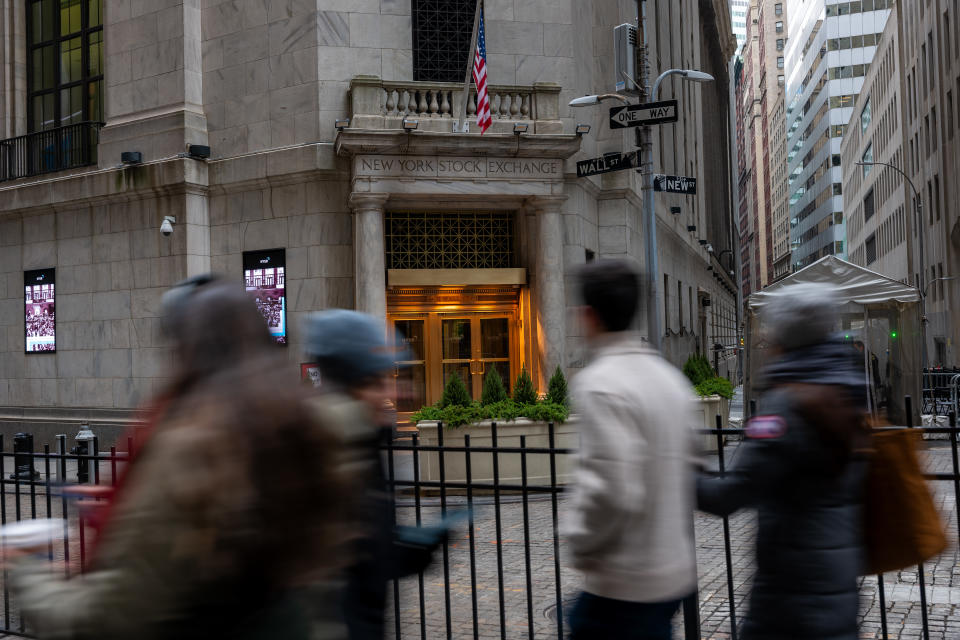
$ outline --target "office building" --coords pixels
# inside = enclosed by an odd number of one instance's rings
[[[576,161],[634,148],[634,130],[610,130],[607,106],[572,110],[571,98],[613,90],[613,28],[634,19],[633,4],[611,0],[486,3],[486,47],[492,127],[482,135],[477,128],[475,92],[464,102],[463,82],[474,15],[474,1],[225,1],[25,0],[0,4],[0,336],[0,423],[17,430],[60,429],[57,420],[90,419],[96,428],[122,423],[168,380],[171,354],[159,327],[159,298],[168,287],[188,276],[214,270],[246,284],[254,293],[294,371],[303,366],[301,322],[309,312],[332,307],[354,308],[377,315],[401,333],[416,357],[397,375],[413,391],[401,413],[438,400],[448,376],[461,375],[477,396],[485,373],[497,368],[507,381],[526,367],[541,391],[557,365],[571,373],[585,362],[584,336],[576,316],[574,269],[587,260],[620,256],[644,265],[641,175],[633,170],[577,179]],[[647,32],[653,76],[667,68],[701,68],[717,81],[699,85],[674,77],[663,83],[660,98],[679,100],[679,122],[656,127],[653,138],[655,171],[698,178],[697,195],[657,194],[658,244],[666,355],[678,365],[697,350],[713,357],[714,345],[732,346],[735,340],[734,284],[717,260],[732,249],[727,62],[735,50],[727,0],[651,4]],[[720,374],[733,373],[733,351],[721,353]],[[465,111],[472,127],[465,133],[453,129]]]
[[[934,1],[902,4],[894,8],[879,43],[876,56],[854,106],[843,144],[845,210],[849,218],[847,230],[851,261],[920,288],[926,309],[927,363],[933,366],[953,366],[957,363],[960,334],[960,280],[955,279],[960,272],[960,190],[956,177],[960,166],[960,146],[956,142],[960,88],[960,12],[954,2]],[[861,166],[855,162],[884,162],[905,171],[909,180],[893,169],[883,166]]]
[[[842,190],[841,145],[844,133],[886,22],[892,0],[873,0],[850,2],[826,2],[822,0],[790,0],[787,4],[790,14],[790,34],[785,55],[788,152],[790,234],[792,270],[796,271],[826,255],[847,256]]]

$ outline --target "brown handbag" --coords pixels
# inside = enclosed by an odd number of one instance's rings
[[[871,452],[865,501],[865,538],[867,554],[866,574],[876,574],[915,566],[943,551],[947,546],[947,539],[931,493],[921,472],[917,452],[920,435],[918,431],[901,429],[871,432]]]

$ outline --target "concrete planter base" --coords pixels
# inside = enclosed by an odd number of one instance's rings
[[[722,428],[729,428],[729,416],[730,400],[718,395],[700,397],[696,398],[696,411],[700,418],[700,423],[703,429],[716,429],[716,416],[720,415],[722,419]],[[715,453],[719,450],[716,434],[705,434],[701,436],[702,450],[708,453]],[[722,440],[726,444],[726,435]]]
[[[546,423],[519,418],[513,421],[497,423],[497,447],[520,447],[520,436],[526,436],[526,448],[549,448],[548,427]],[[457,428],[443,428],[443,443],[445,447],[464,447],[465,436],[470,435],[470,447],[492,447],[491,422],[485,421]],[[526,457],[527,473],[527,484],[532,485],[549,486],[551,481],[550,454],[528,453]],[[520,485],[522,481],[521,457],[520,453],[499,453],[498,457],[499,483]],[[471,471],[471,481],[478,483],[492,483],[494,479],[493,468],[493,454],[489,452],[470,453]],[[578,419],[573,415],[567,422],[554,425],[554,447],[579,449]],[[466,482],[466,452],[450,452],[444,454],[444,479],[448,482]],[[420,480],[435,482],[440,480],[439,465],[439,452],[428,451],[419,453]],[[562,484],[572,481],[573,465],[573,455],[555,454],[556,482]],[[433,421],[422,421],[418,424],[420,445],[437,447],[437,423]]]

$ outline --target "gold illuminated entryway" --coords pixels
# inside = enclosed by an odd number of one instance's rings
[[[403,415],[440,400],[446,383],[452,375],[460,375],[475,401],[480,399],[485,376],[496,369],[508,390],[518,371],[518,291],[513,288],[428,288],[391,290],[388,294],[388,321],[408,348],[412,358],[397,369],[398,399],[397,409]]]

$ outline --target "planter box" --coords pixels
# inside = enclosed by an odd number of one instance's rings
[[[520,418],[513,421],[497,422],[497,447],[520,447],[520,436],[526,436],[526,448],[549,448],[548,425]],[[470,447],[492,447],[490,421],[485,421],[456,428],[443,428],[443,443],[445,447],[464,447],[464,435],[470,435]],[[549,486],[551,481],[550,466],[550,454],[528,453],[526,457],[527,471],[527,484],[532,485]],[[522,481],[521,458],[520,453],[498,453],[499,483],[520,485]],[[470,453],[471,471],[471,481],[478,483],[493,483],[493,454],[489,452]],[[579,449],[578,420],[573,416],[567,422],[554,425],[554,447],[559,448]],[[466,482],[466,452],[450,452],[444,454],[444,479],[448,482]],[[439,451],[419,452],[420,480],[434,482],[439,481]],[[557,484],[563,484],[572,481],[574,466],[574,456],[567,454],[554,454]],[[422,421],[417,424],[419,431],[419,444],[426,446],[437,446],[437,423],[433,421]]]
[[[729,428],[729,414],[730,400],[718,395],[697,397],[695,405],[703,429],[716,429],[716,416],[720,415],[722,419],[722,428]],[[716,434],[702,434],[702,451],[715,454],[718,450]],[[726,435],[722,441],[726,443]]]

